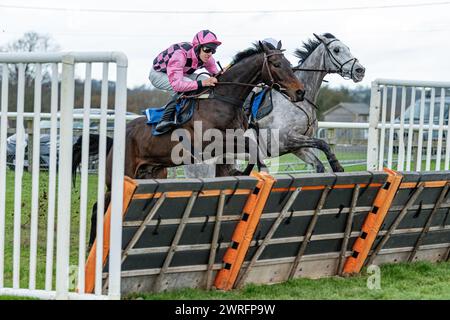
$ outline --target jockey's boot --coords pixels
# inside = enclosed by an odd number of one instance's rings
[[[169,101],[165,107],[165,108],[164,112],[160,121],[157,125],[155,129],[156,129],[156,131],[162,132],[168,129],[170,129],[176,126],[175,117],[175,112],[176,108],[177,100],[180,96],[176,95]]]

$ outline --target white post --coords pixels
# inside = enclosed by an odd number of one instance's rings
[[[429,110],[428,137],[427,143],[426,160],[426,164],[425,171],[430,171],[431,167],[432,147],[434,118],[435,98],[435,88],[431,88],[431,100],[429,104]]]
[[[33,138],[32,184],[32,197],[30,243],[30,255],[29,278],[29,289],[35,289],[36,285],[37,252],[38,230],[39,200],[39,185],[40,163],[40,144],[41,98],[42,64],[36,64],[35,89],[33,128],[33,132],[34,140]]]
[[[56,299],[68,299],[68,286],[70,234],[71,196],[71,180],[72,150],[74,91],[74,57],[70,54],[63,57],[62,62],[61,107],[60,132],[60,157],[59,166],[58,189],[57,224],[57,251],[56,262],[57,266],[56,273]]]
[[[87,62],[86,67],[84,93],[84,102],[83,106],[84,112],[83,124],[82,141],[81,177],[80,192],[80,219],[79,252],[78,287],[79,293],[85,293],[85,266],[86,226],[87,212],[88,190],[88,168],[89,152],[86,151],[89,150],[90,117],[91,95],[91,78],[92,64]]]
[[[392,169],[393,153],[393,145],[394,131],[395,115],[396,105],[397,87],[393,85],[392,90],[391,105],[390,126],[389,134],[388,153],[388,163],[387,165],[389,169]]]
[[[435,171],[439,171],[441,166],[441,160],[443,133],[444,112],[445,102],[445,89],[441,88],[440,98],[439,117],[438,141],[436,157],[436,162]],[[445,138],[448,139],[448,136]]]
[[[382,93],[383,99],[382,97],[381,110],[381,128],[380,130],[379,141],[378,170],[382,170],[384,166],[385,146],[386,124],[387,105],[388,87],[386,84],[384,84]]]
[[[415,104],[416,88],[412,86],[411,91],[411,97],[410,108],[409,119],[408,140],[407,150],[406,167],[406,171],[410,171],[411,167],[412,156],[413,150],[413,134],[414,136],[413,129],[414,120],[415,108]]]
[[[48,190],[48,200],[47,223],[46,265],[45,288],[48,291],[52,290],[53,273],[54,233],[55,214],[56,194],[56,176],[57,154],[57,129],[58,121],[57,117],[58,107],[58,83],[59,79],[58,70],[58,64],[54,63],[52,67],[51,94],[51,112],[50,147],[49,179]]]
[[[6,187],[6,147],[7,131],[8,91],[8,72],[9,72],[7,64],[2,64],[2,78],[1,105],[0,140],[0,288],[3,288],[4,284],[4,261],[5,227],[5,221]]]
[[[404,120],[405,116],[406,100],[406,88],[404,85],[402,88],[401,102],[400,123],[400,129],[398,135],[398,159],[397,170],[399,171],[403,171],[404,169],[405,154],[404,133]]]
[[[21,224],[22,202],[22,184],[24,160],[24,142],[25,138],[24,119],[24,107],[25,73],[25,67],[23,63],[19,63],[18,68],[18,79],[17,102],[16,134],[15,172],[14,209],[14,229],[13,252],[13,288],[17,290],[20,286],[20,267],[21,245]]]
[[[116,101],[115,112],[114,135],[113,158],[112,181],[112,191],[111,204],[112,208],[111,215],[110,251],[109,270],[109,290],[108,294],[111,299],[120,299],[121,263],[122,229],[123,192],[124,170],[125,136],[126,120],[125,116],[126,112],[127,88],[127,59],[125,55],[121,54],[117,54],[116,58],[117,68],[116,90],[115,103]]]
[[[99,130],[99,153],[98,170],[97,203],[96,249],[95,272],[95,295],[102,295],[102,282],[103,260],[103,244],[105,204],[105,185],[106,163],[106,148],[107,122],[106,118],[107,114],[108,92],[108,63],[103,63],[103,73],[101,89],[101,103]]]
[[[424,118],[425,106],[425,87],[423,87],[421,91],[420,113],[419,118],[419,126],[417,154],[416,169],[416,171],[423,171],[421,170],[422,164],[422,157],[423,137]]]
[[[367,148],[367,170],[377,170],[378,162],[378,138],[379,132],[378,126],[380,111],[380,93],[378,83],[375,81],[373,81],[371,87],[371,95],[369,115],[368,143]]]

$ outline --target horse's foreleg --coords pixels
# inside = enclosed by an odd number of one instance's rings
[[[302,160],[306,163],[314,167],[317,173],[321,173],[325,172],[325,168],[323,164],[317,157],[311,149],[307,148],[303,148],[293,152],[293,154],[300,158]]]
[[[216,177],[225,176],[249,175],[255,164],[257,165],[259,170],[268,172],[267,166],[265,164],[262,160],[264,158],[260,149],[256,141],[253,140],[248,137],[244,137],[244,141],[238,140],[234,140],[233,145],[226,148],[226,150],[234,150],[234,154],[233,159],[234,164],[230,164],[227,156],[224,151],[222,160],[222,164],[216,166]],[[235,162],[237,155],[242,155],[245,154],[249,155],[249,163],[247,167],[244,172],[239,171],[241,170],[236,169]]]
[[[316,141],[314,142],[319,146],[318,148],[324,152],[331,167],[334,173],[335,172],[344,172],[344,169],[339,162],[336,156],[332,151],[329,145],[324,141],[320,139],[318,139],[312,138]]]
[[[211,178],[216,176],[216,166],[215,164],[203,163],[200,163],[196,164],[184,165],[183,167],[185,174],[186,178]]]
[[[155,167],[151,174],[153,179],[167,179],[168,172],[167,168],[163,167]]]
[[[90,233],[88,249],[90,250],[95,240],[96,234],[97,216],[97,202],[93,205],[91,217],[91,222]]]
[[[95,240],[97,232],[97,202],[96,202],[93,207],[92,211],[91,220],[91,225],[89,243],[89,248],[92,246]],[[107,210],[111,200],[111,192],[109,191],[105,193],[104,202],[104,212],[105,214]]]
[[[236,170],[236,166],[233,164],[217,164],[216,167],[216,177],[234,176],[239,175],[243,175],[243,173],[237,169]]]
[[[258,144],[255,140],[245,137],[245,152],[249,154],[250,158],[249,159],[249,165],[244,172],[244,175],[248,175],[250,174],[253,167],[252,165],[256,164],[259,170],[259,171],[263,171],[268,172],[268,168],[267,167],[263,161],[263,156],[260,148]]]
[[[143,164],[138,167],[136,171],[136,175],[135,178],[138,179],[166,179],[167,177],[168,172],[166,167],[162,167]]]
[[[331,150],[330,146],[324,141],[320,139],[308,137],[297,133],[295,131],[291,131],[288,136],[287,147],[292,150],[292,149],[296,150],[302,148],[315,148],[320,150],[324,152],[331,167],[334,172],[344,172],[344,168],[340,164],[334,153]]]

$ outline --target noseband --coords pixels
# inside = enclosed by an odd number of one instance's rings
[[[320,40],[324,45],[330,59],[334,66],[338,68],[337,73],[343,77],[343,78],[348,80],[353,78],[353,75],[354,67],[358,59],[354,57],[341,64],[339,60],[335,57],[329,48],[329,45],[334,42],[339,40],[338,39],[334,39],[327,43],[327,44],[321,40]],[[347,64],[353,62],[351,67],[350,76],[351,77],[346,77],[344,73],[343,67]],[[324,66],[326,65],[325,56],[323,56]]]

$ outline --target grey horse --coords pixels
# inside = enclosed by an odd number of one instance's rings
[[[295,103],[291,102],[282,94],[274,90],[270,91],[273,107],[272,112],[261,119],[255,121],[259,129],[266,129],[269,134],[271,130],[278,130],[278,141],[270,141],[264,140],[264,134],[260,138],[259,144],[271,145],[269,143],[277,143],[278,152],[277,157],[291,152],[308,164],[312,165],[317,172],[325,172],[325,167],[312,150],[316,148],[324,152],[333,171],[343,171],[342,167],[326,142],[314,137],[318,128],[316,109],[316,100],[325,75],[332,73],[337,73],[345,79],[350,79],[356,83],[362,81],[366,70],[351,53],[349,48],[341,41],[331,34],[327,33],[322,35],[315,35],[315,40],[309,40],[303,44],[302,48],[296,50],[295,54],[300,60],[298,66],[294,68],[296,77],[304,83],[306,92],[304,101]],[[215,167],[210,164],[199,164],[197,165],[185,166],[186,177],[213,177]],[[226,166],[232,171],[233,165],[219,165]],[[264,98],[269,100],[269,94]]]

